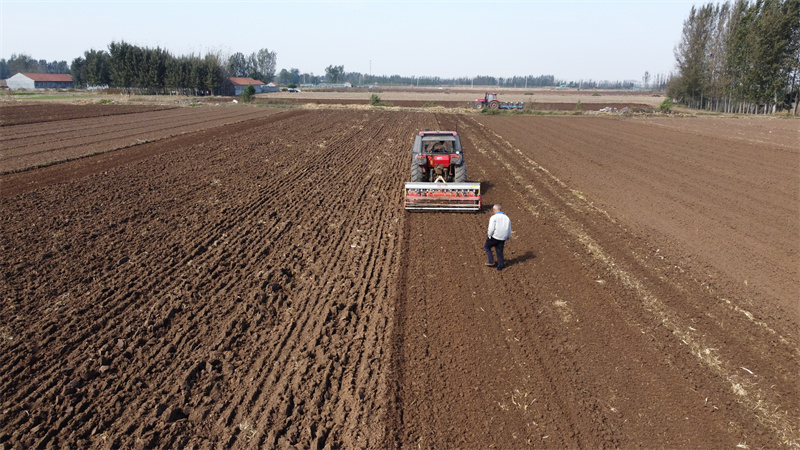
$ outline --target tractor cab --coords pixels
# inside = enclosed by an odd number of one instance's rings
[[[445,180],[452,180],[455,174],[455,166],[461,163],[461,148],[457,133],[451,132],[426,132],[419,135],[419,152],[413,152],[417,153],[416,160],[422,165],[421,170],[432,181],[438,178],[433,174],[438,172]]]
[[[456,152],[456,140],[454,135],[424,135],[422,138],[422,153],[450,154]]]
[[[485,98],[480,98],[476,100],[478,102],[487,103],[498,98],[496,93],[489,93],[487,92],[484,97]]]
[[[452,147],[445,141],[439,141],[428,144],[428,151],[432,153],[451,153]]]

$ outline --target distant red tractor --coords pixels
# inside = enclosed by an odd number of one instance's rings
[[[497,99],[497,93],[486,93],[484,98],[480,98],[475,101],[476,107],[480,109],[487,108],[494,109],[498,109],[501,103]]]
[[[497,94],[487,92],[484,98],[476,99],[475,104],[476,108],[481,109],[487,108],[492,109],[523,109],[525,103],[521,102],[513,103],[515,102],[500,102],[497,98]]]

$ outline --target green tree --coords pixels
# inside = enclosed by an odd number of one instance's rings
[[[248,86],[243,90],[241,95],[242,99],[243,102],[246,103],[250,102],[252,98],[255,94],[255,89],[252,84],[248,84]]]
[[[246,57],[246,72],[245,76],[255,80],[261,80],[265,76],[260,72],[257,59],[256,53],[255,52]]]
[[[220,90],[224,79],[222,67],[217,55],[207,54],[204,59],[205,75],[204,83],[207,89],[213,95]]]
[[[342,65],[336,66],[330,65],[325,69],[326,73],[325,78],[327,83],[339,83],[343,78],[345,73],[344,70],[344,66]]]
[[[778,96],[782,98],[787,89],[787,85],[793,69],[793,60],[800,41],[800,0],[766,0],[757,3],[755,7],[762,6],[753,23],[754,32],[759,37],[755,42],[752,61],[752,66],[755,70],[748,71],[744,83],[752,87],[752,97],[758,102],[766,105],[764,113],[768,112],[770,105],[778,104]]]
[[[65,61],[47,61],[43,60],[39,62],[41,66],[42,64],[45,68],[45,72],[49,74],[62,74],[69,73],[69,67]]]
[[[168,63],[167,72],[165,76],[165,86],[169,91],[169,93],[183,93],[186,86],[183,75],[184,73],[184,58],[173,58]]]
[[[157,47],[153,49],[149,48],[145,48],[143,52],[144,66],[142,76],[142,88],[149,93],[164,93],[166,73],[169,60],[173,57],[166,50]]]
[[[86,86],[86,60],[82,57],[78,57],[73,60],[70,67],[71,74],[76,87]]]
[[[692,6],[689,17],[684,23],[682,38],[674,52],[680,77],[676,79],[668,92],[669,96],[678,98],[692,106],[703,108],[704,93],[709,84],[709,67],[706,55],[711,33],[712,4],[699,8]]]
[[[46,68],[41,66],[39,62],[33,59],[30,55],[24,54],[12,54],[8,62],[9,71],[13,75],[17,73],[44,73]]]
[[[248,68],[247,59],[243,53],[237,52],[230,56],[227,63],[226,68],[228,74],[232,77],[247,77]]]
[[[260,76],[259,80],[267,83],[275,79],[275,74],[277,57],[275,52],[270,52],[267,48],[262,48],[256,53],[254,53],[255,59],[256,72],[258,72]]]
[[[728,24],[728,28],[725,39],[726,56],[723,70],[728,84],[727,93],[731,98],[731,102],[745,100],[749,96],[747,87],[743,83],[746,72],[750,70],[749,66],[752,58],[752,28],[751,24],[754,18],[754,9],[750,8],[747,0],[737,0],[732,6]]]
[[[207,75],[206,70],[207,68],[199,57],[193,55],[190,59],[190,65],[191,69],[189,87],[191,88],[192,94],[196,95],[200,91],[204,91],[208,88],[206,85],[206,79]]]
[[[113,85],[123,89],[132,88],[134,76],[129,62],[133,57],[128,55],[133,51],[132,46],[124,41],[117,42],[113,41],[109,44],[110,65],[110,79]]]
[[[774,112],[783,101],[786,93],[793,91],[800,43],[800,0],[734,0],[734,3],[710,4],[698,8],[692,7],[689,17],[685,21],[681,40],[675,51],[677,73],[668,83],[667,94],[690,107],[705,108],[734,112]]]
[[[87,86],[102,86],[110,84],[110,57],[108,53],[102,50],[98,51],[93,49],[88,51],[84,52],[85,62],[85,71],[83,75],[84,81]]]
[[[282,70],[278,73],[277,78],[278,83],[282,85],[286,85],[291,84],[291,74],[288,70],[284,69],[280,69]]]

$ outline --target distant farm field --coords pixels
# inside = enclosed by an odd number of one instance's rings
[[[634,106],[655,109],[663,102],[664,96],[647,93],[612,91],[537,89],[499,89],[495,87],[487,87],[483,89],[470,89],[466,87],[452,88],[389,88],[385,89],[377,88],[370,91],[356,92],[328,92],[316,90],[303,91],[298,93],[280,92],[257,95],[262,101],[271,99],[292,101],[298,103],[327,103],[368,104],[371,96],[376,93],[382,101],[401,106],[438,105],[448,107],[466,107],[478,98],[482,98],[486,92],[496,92],[501,101],[531,103],[535,109],[574,110],[578,102],[587,106],[586,110],[597,110],[607,106],[619,107]]]
[[[453,109],[338,107],[254,107],[218,97],[196,107],[0,102],[0,247],[0,446],[7,448],[389,448],[643,448],[791,448],[799,445],[800,296],[800,153],[797,120],[579,115],[488,115]],[[422,129],[457,129],[463,142],[469,180],[481,182],[484,209],[477,213],[407,213],[402,206],[403,183],[409,179],[412,137]],[[492,204],[501,204],[514,225],[503,272],[485,266],[483,247]],[[476,93],[380,93],[388,101],[426,102],[455,95],[464,103]],[[532,97],[587,102],[604,96],[537,93]],[[627,96],[614,102],[644,102],[646,97]]]

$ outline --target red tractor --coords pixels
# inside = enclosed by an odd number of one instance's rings
[[[480,109],[488,108],[493,110],[500,109],[512,110],[513,109],[524,109],[524,102],[500,102],[497,98],[497,93],[489,93],[487,92],[484,98],[477,99],[474,103],[477,108]]]
[[[487,92],[484,98],[480,98],[475,101],[476,107],[480,109],[487,108],[493,109],[497,109],[500,107],[500,103],[498,99],[496,93],[489,93]]]
[[[432,131],[426,130],[415,135],[411,158],[411,181],[405,184],[405,210],[428,210],[479,211],[481,206],[480,182],[467,182],[466,165],[459,135],[454,131]]]

